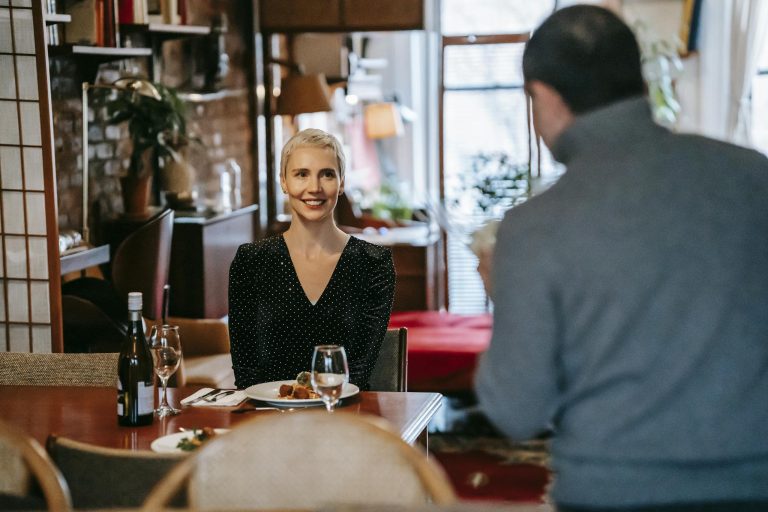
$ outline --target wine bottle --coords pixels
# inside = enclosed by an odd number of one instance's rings
[[[118,425],[123,426],[139,426],[151,424],[153,420],[155,389],[152,356],[144,334],[141,312],[142,308],[142,292],[130,292],[128,297],[129,325],[128,335],[122,345],[118,365],[117,398],[117,407]]]

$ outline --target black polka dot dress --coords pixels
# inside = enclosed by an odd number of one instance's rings
[[[291,260],[287,245],[281,235],[240,246],[230,268],[229,279],[229,324],[232,359],[236,386],[241,389],[258,383],[294,379],[299,372],[310,370],[314,346],[322,344],[337,344],[346,347],[351,381],[362,389],[368,389],[368,381],[388,325],[394,296],[395,276],[391,250],[353,237],[349,238],[328,284],[316,303],[312,304],[306,296]]]

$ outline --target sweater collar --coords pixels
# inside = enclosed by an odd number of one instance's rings
[[[639,96],[623,100],[578,116],[570,126],[563,131],[551,148],[551,152],[556,160],[565,164],[586,147],[595,144],[617,144],[631,134],[635,135],[638,130],[647,130],[650,126],[660,128],[653,121],[651,112],[646,96]]]

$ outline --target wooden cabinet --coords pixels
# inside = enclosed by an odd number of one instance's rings
[[[411,30],[418,30],[426,28],[426,10],[428,2],[423,0],[260,0],[260,28],[267,32],[324,32]]]
[[[393,228],[384,233],[368,235],[364,234],[353,234],[357,237],[375,244],[390,247],[392,251],[396,275],[396,284],[393,311],[421,310],[438,310],[443,302],[441,298],[441,288],[437,282],[440,264],[440,237],[438,232],[425,226],[418,227]]]
[[[258,207],[253,205],[231,212],[210,217],[188,216],[177,216],[174,225],[169,281],[171,288],[170,315],[193,318],[220,318],[228,314],[228,275],[229,267],[240,245],[255,240],[258,229]]]

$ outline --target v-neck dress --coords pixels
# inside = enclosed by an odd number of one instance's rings
[[[310,371],[314,345],[337,344],[346,348],[350,372],[350,382],[365,390],[388,325],[394,296],[395,274],[391,250],[351,236],[342,252],[327,286],[315,304],[310,303],[301,285],[284,238],[280,235],[240,246],[230,268],[229,279],[229,325],[232,361],[236,387],[241,388],[264,382],[293,379],[302,371]]]

